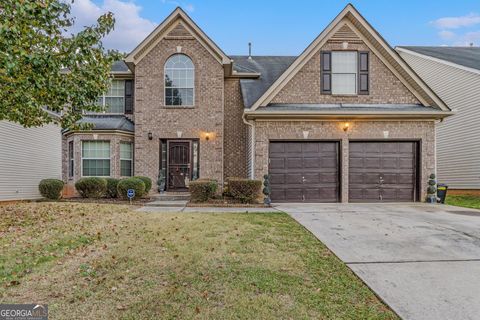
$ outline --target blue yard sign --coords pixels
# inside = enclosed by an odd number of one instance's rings
[[[127,192],[127,197],[130,199],[128,200],[132,200],[135,196],[135,190],[133,189],[128,189]]]

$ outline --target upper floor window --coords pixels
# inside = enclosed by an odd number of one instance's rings
[[[350,95],[363,94],[369,94],[369,53],[366,51],[323,51],[321,54],[321,90],[322,94]]]
[[[183,54],[175,54],[168,59],[165,64],[165,105],[182,106],[194,106],[194,66],[192,60],[187,56]]]
[[[104,113],[121,114],[125,113],[125,80],[112,80],[111,84],[108,90],[104,95],[99,98],[97,103],[101,106],[105,107]]]
[[[357,52],[341,51],[334,51],[331,56],[332,66],[331,64],[332,72],[332,94],[357,94]]]

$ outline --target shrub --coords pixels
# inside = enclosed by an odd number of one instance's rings
[[[152,181],[149,177],[141,176],[135,176],[135,178],[137,178],[143,181],[145,185],[145,194],[148,194],[151,189],[152,185]]]
[[[117,186],[120,180],[119,179],[111,178],[106,178],[107,184],[106,197],[111,198],[117,198]]]
[[[48,199],[56,200],[60,199],[62,195],[62,191],[64,186],[64,182],[60,180],[56,179],[44,179],[40,181],[39,186],[39,191],[42,196]]]
[[[128,199],[127,194],[127,189],[131,189],[135,190],[135,195],[134,199],[137,199],[142,197],[145,193],[145,183],[140,179],[136,177],[130,177],[132,178],[127,178],[120,180],[117,186],[117,196],[120,198],[124,199]]]
[[[262,182],[259,180],[255,180],[239,178],[230,178],[228,180],[229,192],[233,198],[239,200],[243,203],[251,203],[255,202],[259,197],[261,192]]]
[[[189,189],[191,196],[191,202],[204,202],[214,197],[218,188],[218,184],[216,180],[201,179],[189,182]]]
[[[106,194],[107,188],[107,183],[106,179],[95,177],[88,177],[79,179],[75,184],[75,188],[82,197],[87,198],[98,198],[102,197]]]

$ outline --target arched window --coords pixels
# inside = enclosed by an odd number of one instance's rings
[[[194,106],[194,66],[191,59],[187,56],[183,54],[174,54],[166,61],[164,70],[165,72],[165,105],[186,106]]]

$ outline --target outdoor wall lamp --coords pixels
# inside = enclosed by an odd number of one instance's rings
[[[349,130],[350,126],[351,125],[347,122],[345,122],[343,126],[343,131],[346,132]]]
[[[151,140],[153,139],[153,136],[152,132],[148,132],[148,139]]]
[[[211,134],[207,133],[205,135],[205,140],[208,141],[210,140],[210,135]]]

